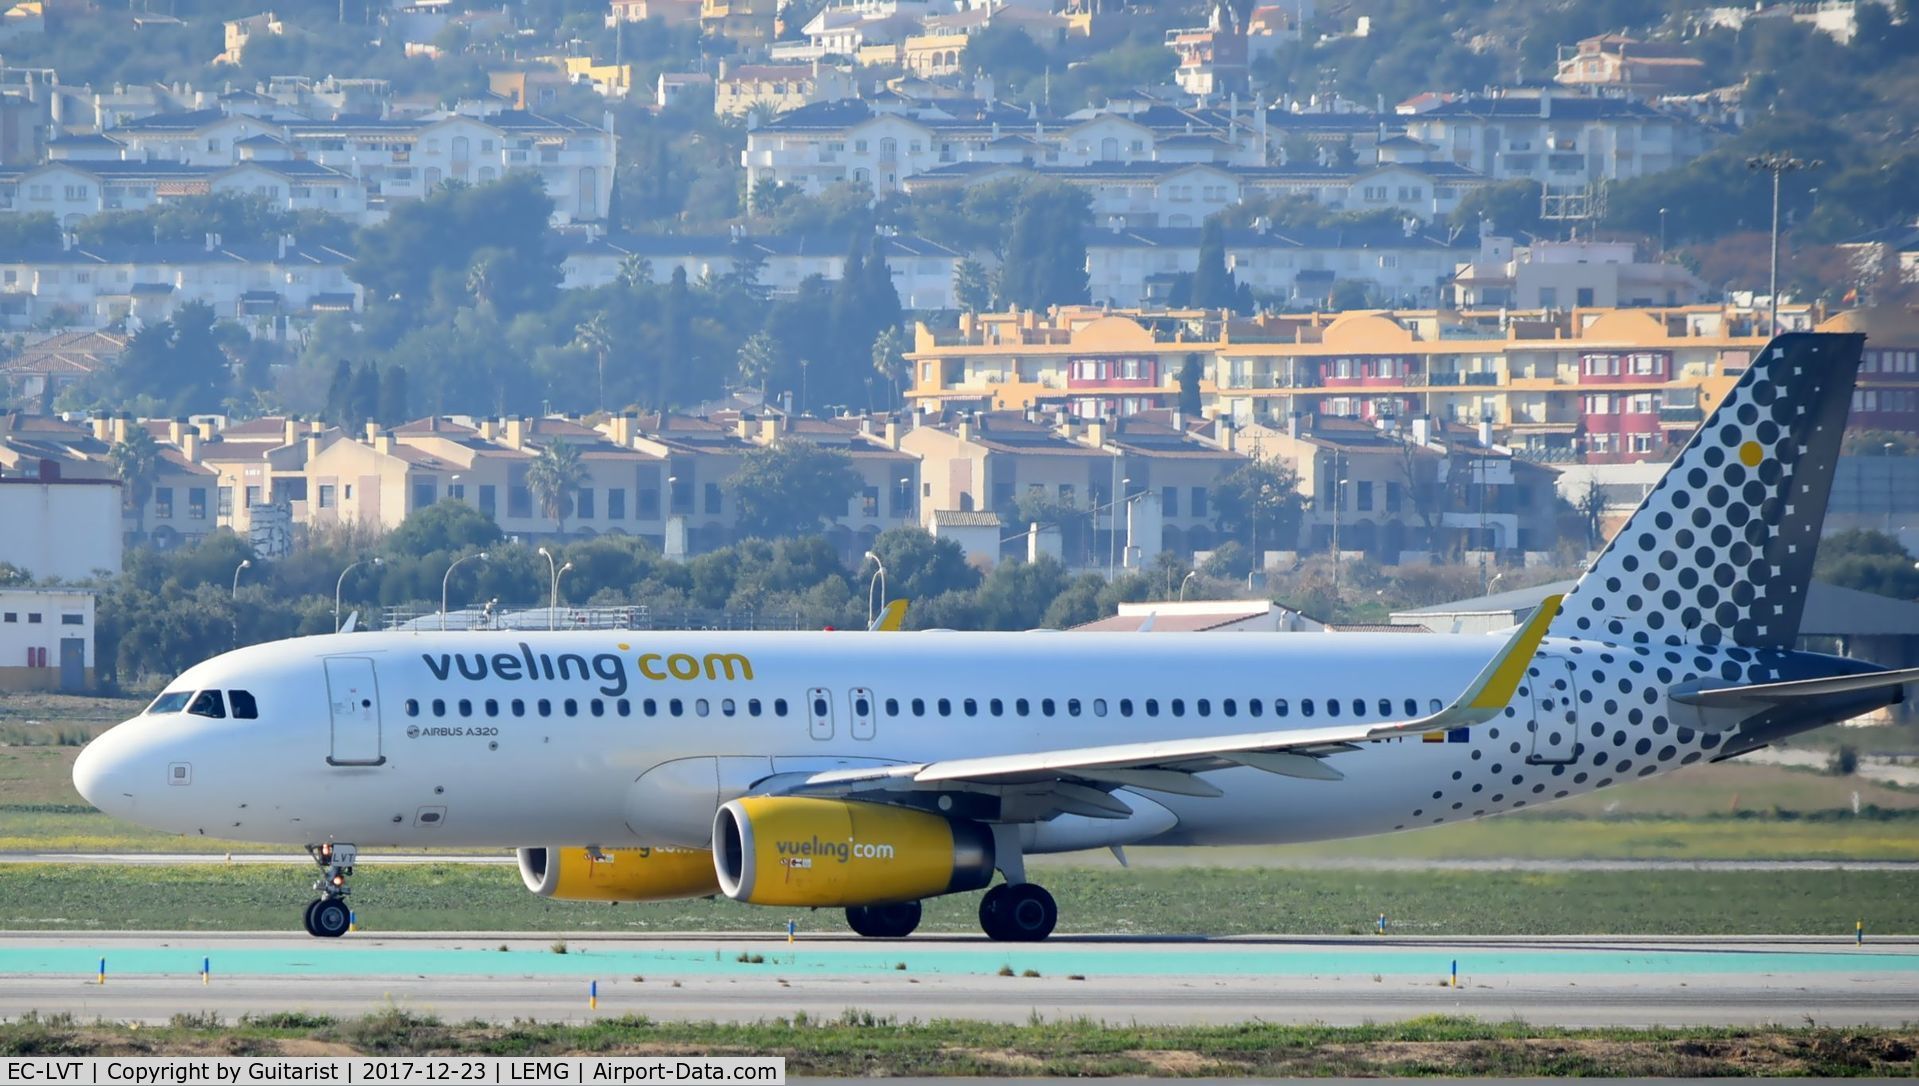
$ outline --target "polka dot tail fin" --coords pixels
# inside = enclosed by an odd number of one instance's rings
[[[1790,649],[1797,636],[1865,337],[1859,334],[1795,333],[1777,336],[1764,348],[1564,600],[1549,636],[1599,641],[1740,646],[1753,649]]]

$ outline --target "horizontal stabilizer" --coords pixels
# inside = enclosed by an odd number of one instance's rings
[[[1784,704],[1903,685],[1919,681],[1919,667],[1899,670],[1880,671],[1780,682],[1722,687],[1672,692],[1673,701],[1703,707],[1727,707],[1766,704]]]

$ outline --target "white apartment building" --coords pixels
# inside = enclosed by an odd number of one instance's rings
[[[757,281],[775,297],[794,295],[806,278],[817,275],[832,282],[840,278],[853,243],[850,239],[765,236],[610,235],[590,239],[565,236],[556,241],[562,248],[562,286],[569,289],[605,286],[618,280],[627,269],[642,268],[656,283],[668,280],[676,268],[683,269],[690,281],[733,273],[741,260],[758,258],[763,264]],[[874,238],[875,249],[886,261],[903,308],[927,310],[954,308],[952,285],[954,270],[966,254],[922,238],[892,235]]]
[[[142,210],[170,199],[232,191],[264,196],[272,206],[291,211],[326,211],[360,222],[367,217],[367,194],[363,183],[349,175],[309,161],[248,161],[220,166],[154,161],[66,159],[26,168],[0,168],[0,213],[48,213],[65,226],[107,210]]]
[[[1541,242],[1516,246],[1510,237],[1486,236],[1472,261],[1459,265],[1450,283],[1451,303],[1461,308],[1512,307],[1522,309],[1548,309],[1698,304],[1706,300],[1706,284],[1681,264],[1663,262],[1641,263],[1631,242]]]
[[[277,337],[284,333],[287,320],[302,321],[324,312],[357,312],[362,307],[362,288],[347,277],[350,255],[327,247],[302,245],[292,237],[257,243],[225,244],[214,237],[199,245],[180,243],[92,246],[73,243],[57,248],[0,252],[0,329],[23,330],[45,323],[64,327],[103,328],[125,320],[135,326],[167,319],[182,304],[199,301],[212,307],[218,318],[236,320],[256,333]]]
[[[1548,93],[1494,97],[1461,97],[1446,101],[1427,99],[1427,109],[1402,117],[1407,135],[1434,146],[1433,156],[1498,180],[1528,179],[1559,188],[1583,187],[1600,181],[1630,179],[1678,167],[1708,149],[1710,131],[1690,119],[1661,111],[1633,99],[1578,96]]]
[[[1372,295],[1410,305],[1430,306],[1443,296],[1442,286],[1470,244],[1450,241],[1441,233],[1387,228],[1342,228],[1223,230],[1227,266],[1256,296],[1298,304],[1323,303],[1337,281],[1363,282]],[[1095,301],[1126,309],[1164,301],[1175,280],[1197,269],[1201,231],[1198,227],[1094,230],[1086,236],[1089,295]]]
[[[609,122],[601,127],[576,118],[507,110],[484,115],[447,111],[423,118],[357,117],[269,120],[211,109],[138,118],[111,130],[127,158],[163,163],[229,166],[252,160],[280,170],[288,160],[299,160],[355,178],[365,188],[366,218],[382,218],[391,201],[420,198],[446,179],[481,184],[516,170],[539,172],[555,204],[554,221],[559,224],[604,220],[609,211],[617,143]],[[256,143],[267,136],[276,144]]]
[[[742,159],[750,188],[769,183],[795,186],[813,195],[842,182],[869,187],[877,194],[903,190],[910,178],[959,163],[1031,164],[1053,167],[1153,163],[1210,163],[1257,167],[1269,161],[1265,111],[1249,109],[1178,109],[1157,105],[1129,115],[1105,113],[1073,118],[1040,119],[1004,103],[954,98],[882,107],[862,101],[820,103],[792,111],[750,129]]]

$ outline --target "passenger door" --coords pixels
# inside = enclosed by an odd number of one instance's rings
[[[831,693],[827,688],[809,688],[807,696],[807,706],[810,736],[815,740],[831,740],[834,735],[834,723]]]
[[[856,687],[849,690],[849,701],[851,712],[851,737],[856,740],[872,740],[876,735],[876,709],[872,691],[868,688]]]
[[[324,660],[328,691],[331,733],[331,743],[328,764],[338,766],[370,766],[383,764],[379,699],[373,661],[365,658],[335,657]]]
[[[1533,719],[1529,726],[1532,736],[1528,762],[1535,764],[1556,764],[1570,762],[1574,757],[1577,746],[1577,692],[1569,662],[1542,656],[1527,674],[1533,705]]]

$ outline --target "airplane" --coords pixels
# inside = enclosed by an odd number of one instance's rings
[[[1797,732],[1898,702],[1918,672],[1794,649],[1864,337],[1794,332],[1769,343],[1574,587],[1507,636],[1121,633],[472,631],[359,632],[241,647],[186,670],[141,713],[88,744],[73,767],[79,793],[111,816],[189,837],[304,845],[322,871],[304,921],[311,935],[337,938],[351,927],[348,880],[362,848],[493,846],[516,848],[524,885],[549,899],[634,902],[717,895],[764,906],[841,908],[857,934],[900,938],[917,928],[924,898],[983,889],[979,925],[992,940],[1043,940],[1059,919],[1054,897],[1027,877],[1026,857],[1081,849],[1300,842],[1411,830],[1526,809],[1697,763],[1735,757]]]

